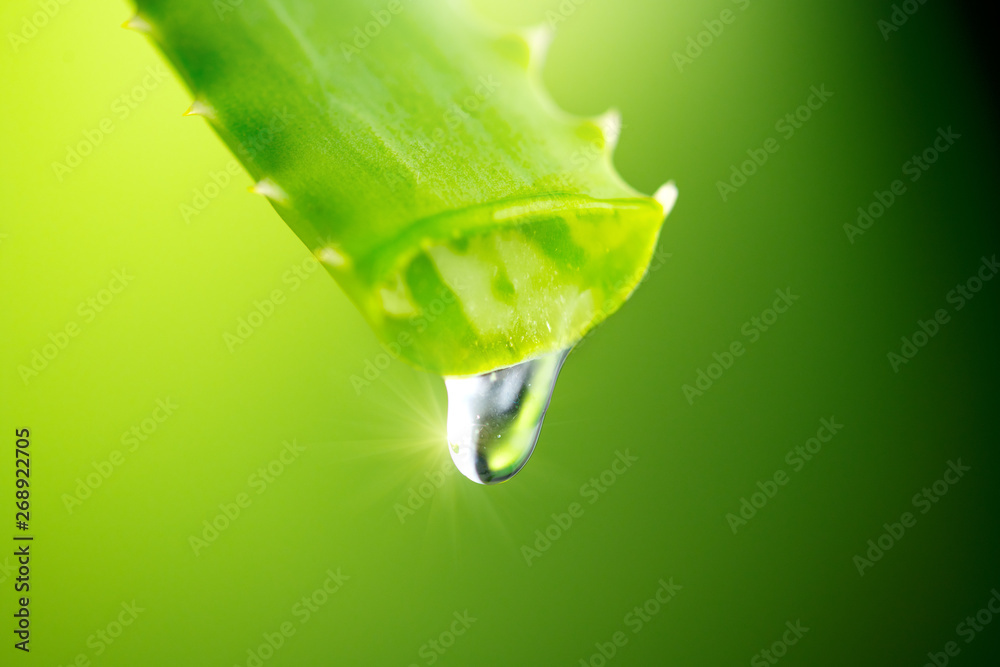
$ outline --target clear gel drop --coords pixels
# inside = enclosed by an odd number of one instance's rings
[[[567,349],[505,368],[474,376],[444,378],[448,396],[447,430],[449,451],[454,462],[463,475],[478,484],[493,484],[509,480],[524,466],[534,449],[559,371],[568,353]]]

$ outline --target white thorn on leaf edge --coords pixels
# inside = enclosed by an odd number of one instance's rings
[[[540,69],[544,63],[547,53],[555,34],[555,30],[547,24],[543,24],[523,30],[522,35],[529,47],[529,67],[533,68]]]
[[[594,122],[600,127],[605,139],[605,144],[608,149],[613,151],[617,145],[622,129],[622,116],[618,109],[612,108],[596,118]]]
[[[343,267],[347,262],[347,258],[335,248],[331,246],[326,246],[316,251],[316,255],[321,262],[333,267]]]
[[[664,215],[669,214],[675,204],[678,197],[678,189],[673,181],[668,181],[655,192],[653,198],[660,203],[664,210]]]
[[[133,30],[141,33],[148,34],[152,32],[152,29],[149,23],[144,19],[138,15],[136,15],[121,24],[123,28]]]
[[[196,115],[205,117],[210,119],[214,118],[214,109],[207,104],[197,100],[192,102],[192,103],[184,113],[183,116],[192,116]]]
[[[250,192],[267,197],[273,201],[281,203],[287,203],[288,197],[287,193],[279,186],[275,182],[268,178],[264,178],[249,188]]]

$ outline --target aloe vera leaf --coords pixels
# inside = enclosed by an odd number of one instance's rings
[[[204,116],[257,182],[257,188],[348,294],[384,344],[418,367],[444,375],[471,375],[510,365],[571,346],[626,301],[646,270],[664,217],[676,192],[668,184],[657,197],[642,196],[622,181],[610,163],[617,132],[614,114],[583,119],[560,112],[544,93],[538,73],[546,42],[544,31],[501,32],[482,25],[447,0],[396,0],[386,3],[351,0],[136,0],[137,15],[127,24],[149,34],[195,96],[191,111]]]

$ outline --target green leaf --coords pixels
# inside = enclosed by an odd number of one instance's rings
[[[180,74],[196,99],[190,112],[203,115],[257,181],[256,191],[268,197],[277,212],[341,285],[385,344],[398,344],[400,355],[419,367],[445,375],[468,375],[503,367],[571,346],[624,302],[641,279],[653,251],[665,212],[659,200],[639,194],[620,180],[610,161],[618,126],[616,113],[593,119],[576,118],[559,111],[545,93],[537,76],[547,37],[544,30],[505,33],[486,27],[445,0],[393,0],[389,2],[286,0],[138,0],[134,27],[145,29]],[[670,206],[676,191],[669,186],[660,198]]]

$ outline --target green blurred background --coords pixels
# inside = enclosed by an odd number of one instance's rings
[[[445,400],[442,382],[395,361],[359,393],[350,382],[382,353],[372,333],[329,276],[307,273],[311,257],[240,171],[221,177],[232,157],[203,121],[180,116],[191,98],[146,39],[117,27],[130,13],[124,2],[8,0],[2,3],[0,221],[1,493],[12,498],[14,428],[32,433],[31,655],[13,649],[13,547],[0,550],[2,664],[71,665],[678,665],[773,664],[788,621],[810,628],[779,660],[788,665],[923,665],[955,640],[954,665],[998,665],[1000,622],[963,636],[955,626],[984,607],[1000,581],[996,334],[1000,281],[989,282],[959,311],[946,297],[998,251],[996,134],[988,99],[959,22],[947,2],[927,2],[886,40],[876,23],[893,13],[889,2],[477,1],[483,14],[506,24],[558,23],[544,76],[554,98],[572,113],[593,114],[616,105],[626,121],[615,162],[626,181],[647,193],[674,178],[682,194],[659,243],[665,259],[628,304],[573,353],[563,370],[535,456],[513,482],[484,489],[452,473],[443,443]],[[894,371],[886,357],[941,307],[952,317],[911,361]],[[716,185],[770,136],[781,148],[725,202]],[[898,178],[907,191],[853,244],[843,228]],[[790,479],[735,535],[726,518],[780,469]],[[949,127],[962,137],[915,183],[902,173],[903,165]],[[276,289],[285,299],[245,343],[231,351],[223,337]],[[854,559],[908,510],[917,522],[861,576]],[[688,401],[682,391],[736,340],[747,350],[702,396]],[[800,299],[754,342],[740,330],[786,287]],[[958,459],[971,469],[924,515],[911,500]],[[798,472],[784,457],[832,417],[844,427]],[[787,140],[774,126],[824,84],[833,96]],[[675,57],[726,8],[735,19],[681,69]],[[52,165],[103,124],[112,130],[70,173],[57,174]],[[72,323],[80,329],[35,376],[18,371]],[[639,625],[631,613],[671,580],[683,588]],[[602,493],[590,484],[625,451],[638,459]],[[275,652],[258,648],[284,624],[295,631]],[[0,539],[12,546],[14,506],[6,499]],[[550,527],[576,501],[584,510],[567,529]],[[316,593],[337,569],[345,577],[336,593]],[[132,601],[142,612],[124,629],[115,624]],[[625,641],[610,659],[599,654],[620,630]],[[219,514],[240,498],[246,506],[228,524]],[[113,295],[108,284],[124,269],[129,284]],[[302,450],[274,464],[292,441]]]

